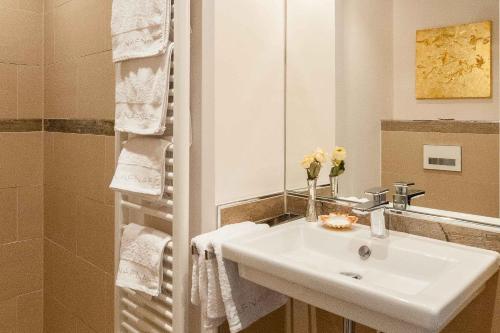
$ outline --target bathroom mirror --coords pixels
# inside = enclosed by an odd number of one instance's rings
[[[306,195],[306,173],[300,163],[303,157],[319,147],[330,155],[335,146],[343,146],[347,151],[345,171],[338,179],[338,198],[362,197],[366,189],[377,186],[390,188],[389,201],[396,181],[415,182],[414,188],[425,190],[425,195],[411,202],[416,206],[499,218],[499,118],[499,0],[468,1],[464,0],[381,0],[377,1],[347,0],[323,0],[319,1],[287,0],[286,28],[286,191],[296,195]],[[435,76],[435,82],[423,82],[427,93],[436,91],[434,84],[445,86],[457,81],[461,85],[436,96],[421,94],[417,74],[431,76],[433,71],[441,71],[442,77]],[[327,159],[318,178],[318,198],[332,200],[329,176],[331,164]],[[490,35],[466,24],[491,22]],[[483,96],[474,89],[488,83]],[[482,75],[486,81],[478,81],[476,74]],[[490,50],[482,48],[489,42]],[[480,56],[489,63],[478,60]]]

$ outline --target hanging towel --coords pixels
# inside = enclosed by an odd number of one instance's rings
[[[116,285],[120,287],[133,289],[147,294],[153,296],[158,296],[161,291],[161,287],[163,280],[163,258],[165,246],[171,241],[171,237],[163,232],[150,228],[132,223],[125,227],[122,237],[120,249],[120,258],[118,271],[116,281]]]
[[[113,0],[111,25],[113,56],[113,61],[117,62],[137,58],[141,58],[153,56],[165,53],[169,39],[170,24],[171,18],[171,0]]]
[[[222,299],[224,303],[226,315],[231,333],[239,332],[246,328],[259,319],[284,305],[288,301],[288,297],[239,277],[238,264],[223,258],[221,248],[222,242],[227,240],[232,237],[242,236],[247,233],[262,231],[270,226],[252,224],[251,228],[243,227],[239,227],[239,223],[221,228],[219,233],[212,238],[212,244],[215,254],[218,266],[218,273]]]
[[[170,76],[173,50],[175,45],[172,42],[168,47],[166,54],[158,56],[121,62],[115,64],[116,87],[115,94],[115,130],[143,135],[160,135],[164,133],[166,126],[166,121],[169,104]]]
[[[210,241],[216,231],[194,237],[191,242],[192,246],[196,247],[197,253],[193,254],[193,270],[191,296],[191,300],[193,304],[201,306],[201,312],[202,324],[205,329],[215,329],[223,323],[225,319],[225,313],[223,312],[221,316],[208,317],[208,297],[217,297],[216,292],[220,297],[220,288],[217,290],[209,290],[207,264],[209,261],[213,262],[216,258],[205,258],[205,251],[209,249]]]
[[[165,140],[153,137],[143,137],[139,136],[128,140],[124,144],[119,157],[115,173],[110,186],[113,190],[137,195],[146,199],[153,200],[158,200],[162,199],[165,187],[165,162],[166,150],[171,143]]]

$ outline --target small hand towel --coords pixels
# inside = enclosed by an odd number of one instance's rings
[[[171,18],[171,0],[113,0],[111,25],[113,56],[113,61],[117,62],[137,58],[141,58],[153,56],[165,53],[169,39],[170,24]]]
[[[160,135],[164,133],[166,126],[167,109],[169,105],[168,101],[170,82],[171,61],[174,47],[172,42],[168,47],[166,54],[142,59],[136,59],[115,64],[116,87],[115,94],[115,130],[125,132],[143,135]]]
[[[212,245],[214,249],[218,265],[218,271],[222,298],[225,306],[226,315],[231,333],[236,333],[246,328],[259,319],[282,306],[288,301],[288,297],[244,279],[240,278],[237,264],[222,257],[221,243],[229,237],[241,236],[246,233],[262,230],[269,227],[266,225],[255,225],[250,229],[237,230],[237,224],[225,227],[229,233],[224,232],[212,238]]]
[[[169,235],[154,229],[132,223],[126,226],[122,236],[120,248],[120,259],[116,282],[118,287],[128,288],[142,292],[152,296],[158,296],[161,291],[161,285],[163,281],[163,257],[165,247],[171,239]]]
[[[167,148],[171,143],[162,139],[151,137],[143,137],[139,136],[128,140],[124,145],[119,157],[115,173],[109,188],[114,190],[137,195],[150,200],[160,200],[163,196],[165,185],[165,157]]]
[[[201,306],[201,312],[202,324],[205,329],[214,329],[221,325],[225,321],[224,313],[219,317],[208,317],[208,305],[209,291],[208,282],[207,267],[206,265],[208,260],[215,260],[205,258],[205,252],[209,247],[210,241],[216,231],[208,233],[197,236],[192,239],[192,243],[196,248],[198,253],[193,258],[196,262],[196,266],[197,276],[193,276],[192,288],[191,292],[193,304]],[[213,290],[210,294],[213,298]]]

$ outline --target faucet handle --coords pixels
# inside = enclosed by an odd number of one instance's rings
[[[408,187],[415,185],[415,183],[414,182],[398,181],[396,182],[394,182],[393,185],[395,188],[396,195],[397,194],[407,194],[408,192]]]
[[[368,195],[372,196],[374,202],[379,203],[386,202],[386,195],[389,191],[389,189],[382,187],[374,187],[365,191],[365,194]]]

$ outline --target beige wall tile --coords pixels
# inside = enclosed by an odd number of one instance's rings
[[[95,333],[95,331],[93,330],[82,321],[81,320],[77,320],[77,333]]]
[[[105,184],[104,182],[105,190],[105,203],[109,205],[114,205],[115,192],[108,188],[110,184],[114,175],[115,169],[115,137],[106,136],[105,139]]]
[[[19,8],[25,10],[33,11],[38,13],[42,13],[43,11],[43,0],[18,0],[19,2]]]
[[[106,305],[105,316],[107,325],[105,333],[114,333],[114,301],[115,283],[114,274],[106,274],[105,279],[105,289],[106,293],[105,298]]]
[[[2,22],[2,27],[0,30],[0,62],[14,64],[18,63],[17,59],[19,39],[18,35],[19,35],[18,27],[19,21],[19,11],[12,9],[2,9],[0,12],[0,22]]]
[[[105,166],[104,157],[105,153],[104,136],[56,133],[54,136],[54,171],[58,177],[53,177],[56,185],[60,188],[74,192],[88,198],[103,202],[105,193]]]
[[[37,186],[31,186],[18,188],[18,210],[17,214],[18,218],[18,238],[21,240],[35,238],[41,238],[43,235],[43,220],[44,216],[43,209],[43,188],[41,184]]]
[[[75,290],[75,285],[76,277],[80,274],[76,269],[76,256],[58,245],[46,239],[44,244],[44,289],[46,297],[55,298],[66,308],[72,313],[76,313],[77,304],[80,300],[76,297]]]
[[[9,64],[0,64],[0,118],[11,119],[17,118],[17,66]]]
[[[85,259],[110,274],[114,273],[114,208],[105,204],[88,199],[82,198],[79,202],[77,230],[77,255]]]
[[[2,267],[2,274],[0,274],[0,300],[5,300],[15,296],[28,293],[42,289],[43,272],[42,274],[42,241],[38,239],[33,240],[11,243],[0,246],[0,267]]]
[[[72,61],[66,61],[45,66],[45,118],[71,118],[75,116],[77,109],[77,69],[76,62]]]
[[[17,215],[16,211],[17,207],[17,188],[8,188],[6,189],[1,189],[0,192],[0,244],[12,242],[17,239]]]
[[[81,9],[79,17],[79,21],[80,23],[78,27],[80,37],[79,44],[79,55],[83,56],[100,52],[110,49],[109,44],[111,14],[111,0],[74,0],[72,1],[77,2]]]
[[[49,239],[73,253],[76,253],[76,232],[78,217],[78,202],[77,195],[51,185],[45,185],[44,205],[45,215],[44,221],[45,227],[45,236]]]
[[[55,12],[46,10],[44,17],[44,64],[46,65],[54,63],[55,59],[55,32],[54,28]]]
[[[81,40],[80,41],[81,34],[80,25],[82,12],[82,8],[80,1],[74,0],[65,3],[55,9],[54,14],[55,61],[58,62],[66,61],[71,58],[77,57],[79,51]]]
[[[24,295],[18,297],[17,317],[18,327],[18,333],[43,333],[43,294],[42,290],[37,292]]]
[[[73,297],[77,299],[77,316],[88,326],[98,332],[104,332],[107,326],[106,319],[106,312],[107,308],[106,299],[106,275],[103,271],[79,258],[77,258],[75,264],[77,274],[73,276],[75,283]]]
[[[114,119],[114,96],[115,90],[114,67],[112,62],[111,51],[83,57],[79,63],[78,74],[78,117],[88,119]]]
[[[18,118],[42,118],[43,114],[43,108],[44,104],[43,99],[43,83],[42,66],[18,66]]]
[[[17,133],[5,134],[9,136],[11,141],[12,153],[11,158],[13,157],[15,164],[15,178],[17,186],[39,185],[43,185],[43,151],[42,132],[32,132],[30,133]]]
[[[13,298],[6,301],[0,301],[0,333],[15,333],[17,328],[16,320],[17,298]]]
[[[43,138],[44,144],[43,142],[44,157],[43,161],[44,177],[44,184],[54,184],[55,182],[54,178],[56,177],[54,165],[54,160],[53,141],[54,134],[49,132],[43,132]]]
[[[15,9],[18,7],[18,0],[0,0],[0,8],[4,8]]]
[[[71,312],[62,304],[58,301],[49,295],[45,294],[44,301],[44,333],[76,333],[77,318],[73,316]]]
[[[24,11],[17,11],[16,15],[18,18],[17,25],[17,56],[16,63],[20,64],[35,65],[42,65],[43,57],[43,18],[42,14],[35,13],[31,13]]]

